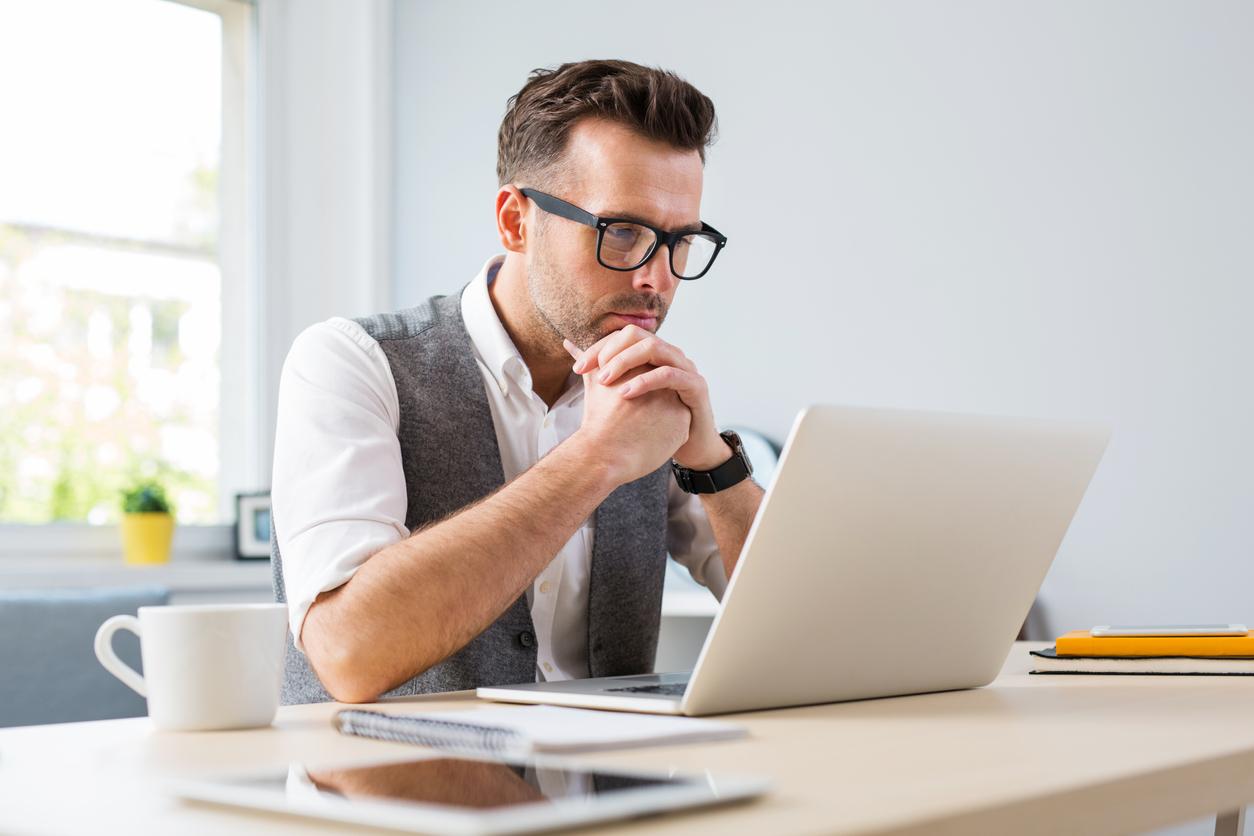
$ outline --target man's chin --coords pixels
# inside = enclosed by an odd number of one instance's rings
[[[623,329],[632,323],[624,321],[622,317],[614,314],[604,314],[589,327],[578,333],[566,337],[573,343],[582,350],[586,350],[605,337]],[[661,320],[656,320],[651,326],[646,329],[656,333],[661,324]]]

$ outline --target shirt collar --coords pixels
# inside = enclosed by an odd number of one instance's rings
[[[464,290],[461,299],[462,316],[473,347],[480,361],[484,364],[503,393],[507,392],[511,381],[525,389],[531,389],[530,374],[518,351],[501,323],[487,290],[504,261],[504,255],[497,255],[488,260],[480,271]]]
[[[487,368],[502,393],[508,396],[511,382],[524,394],[531,394],[533,386],[530,371],[501,322],[487,289],[506,259],[504,255],[497,255],[489,259],[477,275],[464,289],[461,299],[461,309],[464,323],[477,357]],[[579,377],[572,371],[567,383],[567,388],[557,403],[573,403],[581,400],[584,388]]]

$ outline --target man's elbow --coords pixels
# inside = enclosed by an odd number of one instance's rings
[[[374,667],[364,649],[357,647],[348,634],[334,628],[334,620],[329,618],[328,603],[320,598],[307,613],[301,632],[305,655],[310,667],[330,696],[338,702],[353,703],[366,703],[374,701],[391,687],[381,681],[377,675],[372,675]]]
[[[337,603],[331,600],[342,587],[320,596],[306,614],[301,635],[307,661],[329,695],[337,701],[347,703],[369,703],[438,662],[440,658],[430,657],[424,652],[427,648],[413,648],[415,658],[398,659],[395,654],[399,651],[395,643],[382,643],[365,631],[342,629],[342,625],[351,621],[335,610]]]
[[[350,674],[346,676],[322,678],[324,688],[335,701],[342,703],[359,704],[376,702],[387,689],[376,684]]]
[[[390,687],[370,675],[369,666],[364,664],[360,654],[356,653],[353,648],[336,643],[329,644],[305,637],[306,657],[311,668],[329,695],[340,703],[367,703],[376,701]],[[309,630],[302,631],[307,636]]]

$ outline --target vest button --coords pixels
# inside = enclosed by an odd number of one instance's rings
[[[535,644],[535,637],[533,633],[529,631],[524,631],[518,634],[518,641],[521,646],[525,648],[532,648]]]

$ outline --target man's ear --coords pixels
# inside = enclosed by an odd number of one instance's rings
[[[498,232],[502,244],[508,252],[525,253],[529,231],[528,214],[532,204],[514,185],[505,185],[500,188],[497,194],[495,207]]]

